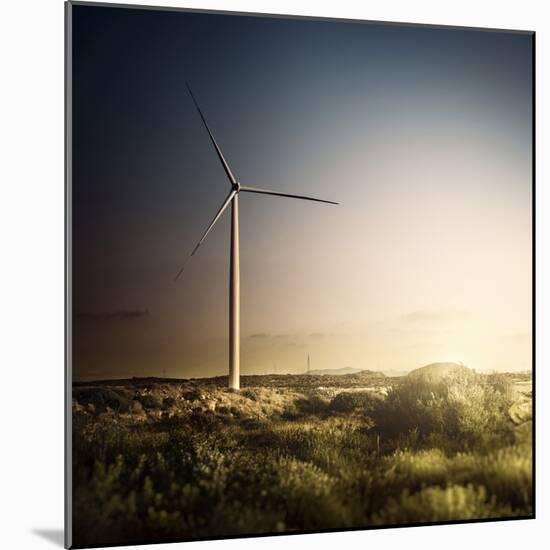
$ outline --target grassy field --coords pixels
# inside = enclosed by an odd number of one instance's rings
[[[263,533],[286,532],[485,518],[523,517],[532,515],[532,468],[529,376],[481,375],[459,367],[440,377],[429,372],[393,380],[371,372],[342,376],[243,376],[244,389],[236,393],[225,389],[225,379],[189,380],[138,379],[75,385],[73,393],[74,509],[74,541],[76,545],[111,544]]]

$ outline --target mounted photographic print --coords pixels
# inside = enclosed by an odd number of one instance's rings
[[[79,547],[141,544],[534,517],[532,413],[533,379],[534,32],[527,32],[71,2],[66,4],[67,355],[66,367],[66,546]]]

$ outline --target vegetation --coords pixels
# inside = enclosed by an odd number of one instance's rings
[[[462,367],[440,379],[432,377],[410,376],[391,390],[386,398],[373,412],[377,430],[384,437],[394,439],[405,434],[414,435],[419,443],[429,444],[435,441],[444,446],[451,444],[455,451],[467,449],[477,449],[485,443],[496,444],[511,443],[513,436],[513,425],[508,416],[507,412],[513,402],[512,383],[505,377],[497,375],[484,376]]]
[[[74,388],[74,538],[76,545],[113,544],[259,533],[283,532],[469,519],[528,516],[532,514],[532,477],[530,421],[515,427],[507,412],[516,397],[509,378],[497,375],[483,376],[464,369],[440,377],[407,376],[390,387],[359,391],[344,383],[343,388],[302,389],[250,387],[240,393],[196,382],[101,385]]]

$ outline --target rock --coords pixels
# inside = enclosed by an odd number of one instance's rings
[[[186,400],[192,402],[203,399],[205,397],[195,388],[190,388],[182,393],[181,397]]]
[[[144,410],[142,405],[138,400],[134,399],[131,404],[130,408],[130,412],[133,414],[143,414]]]
[[[508,412],[510,417],[514,423],[518,425],[523,423],[532,419],[532,403],[529,399],[529,401],[522,401],[516,402],[510,407]]]
[[[514,427],[514,432],[515,438],[517,443],[524,444],[530,444],[532,441],[532,421],[528,421]]]

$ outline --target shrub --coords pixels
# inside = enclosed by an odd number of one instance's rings
[[[263,425],[263,423],[259,420],[258,419],[249,417],[250,418],[245,418],[240,421],[240,425],[243,429],[248,430],[256,430],[260,429]]]
[[[334,411],[346,413],[359,409],[368,414],[372,411],[376,403],[381,401],[382,397],[373,392],[365,391],[355,391],[353,392],[341,392],[334,397],[330,403],[330,408]]]
[[[159,398],[151,394],[141,394],[136,396],[136,398],[142,405],[146,409],[160,409],[162,405]]]
[[[163,399],[162,406],[163,410],[167,410],[175,406],[176,404],[176,400],[172,397],[167,397]]]
[[[233,405],[229,407],[229,411],[234,417],[239,418],[243,416],[243,414],[241,410],[237,407]]]
[[[250,388],[246,388],[240,392],[242,396],[247,398],[253,401],[258,401],[258,391],[254,389]]]
[[[328,411],[329,407],[329,403],[328,399],[322,397],[317,395],[312,395],[307,397],[296,399],[294,403],[296,410],[297,414],[322,414]]]
[[[192,401],[200,400],[202,397],[202,395],[199,389],[194,387],[192,387],[182,392],[182,396],[185,400]]]
[[[465,369],[448,375],[438,380],[432,380],[420,377],[408,377],[399,385],[391,389],[386,399],[377,403],[371,413],[380,434],[386,437],[396,438],[417,429],[420,440],[442,442],[441,435],[454,445],[470,448],[497,433],[504,443],[511,441],[512,428],[507,416],[507,411],[511,403],[510,395],[502,385],[494,380]]]
[[[498,505],[495,497],[488,497],[486,487],[468,484],[466,487],[458,485],[452,485],[445,488],[437,487],[428,487],[412,495],[408,489],[404,489],[398,499],[390,498],[383,509],[372,516],[372,524],[404,524],[444,521],[463,520],[511,516],[512,511],[509,505]]]
[[[336,487],[336,480],[315,466],[292,458],[282,458],[277,465],[278,478],[277,491],[285,504],[285,523],[288,528],[305,530],[334,528],[347,526],[347,517],[346,510],[334,495]]]
[[[202,431],[206,431],[215,429],[220,426],[222,421],[213,411],[209,410],[203,410],[199,408],[194,409],[189,417],[189,422],[192,427],[197,430]]]
[[[73,397],[81,404],[85,405],[92,404],[97,412],[104,412],[108,407],[114,411],[119,412],[129,412],[133,395],[131,391],[120,388],[113,388],[89,386],[90,387],[75,387],[73,390]]]
[[[515,396],[515,392],[513,383],[509,375],[504,374],[500,373],[493,373],[488,375],[486,379],[487,383],[493,390],[501,395],[504,399],[504,401],[512,401]]]

